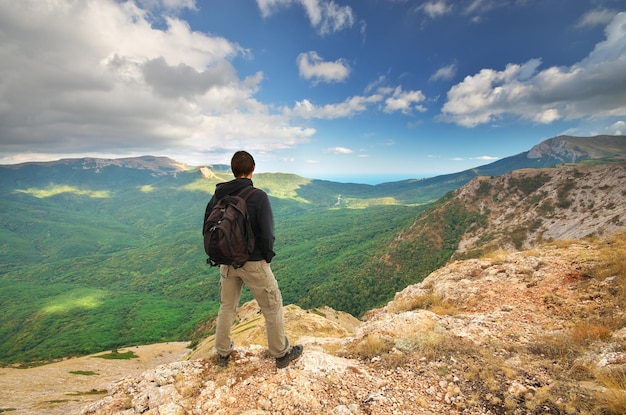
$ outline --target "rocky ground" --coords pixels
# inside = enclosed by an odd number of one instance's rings
[[[626,334],[623,301],[624,269],[604,273],[625,257],[623,240],[560,243],[522,252],[497,252],[480,259],[454,262],[430,275],[425,281],[401,291],[386,307],[369,312],[362,321],[329,309],[303,310],[294,306],[286,306],[286,322],[290,339],[305,344],[304,355],[287,369],[278,370],[265,350],[263,320],[253,302],[243,306],[234,331],[237,347],[229,367],[217,368],[210,337],[182,360],[153,368],[140,374],[133,373],[111,384],[107,396],[84,406],[81,414],[244,414],[248,415],[275,414],[397,415],[402,414],[626,414],[625,392]]]

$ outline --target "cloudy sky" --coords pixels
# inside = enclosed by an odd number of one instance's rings
[[[306,177],[338,179],[352,175],[394,175],[406,178],[457,172],[525,151],[545,139],[559,135],[626,134],[626,6],[623,0],[138,0],[0,0],[0,164],[89,156],[115,158],[150,154],[168,156],[194,166],[228,162],[234,150],[247,149],[255,156],[258,172],[292,172]]]

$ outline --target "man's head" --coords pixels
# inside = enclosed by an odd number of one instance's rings
[[[233,156],[231,160],[231,169],[235,178],[239,178],[251,176],[254,171],[255,167],[255,162],[252,156],[248,152],[244,151],[237,151]]]

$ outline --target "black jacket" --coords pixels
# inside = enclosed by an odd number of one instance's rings
[[[269,264],[275,255],[273,248],[275,238],[274,231],[273,216],[269,199],[266,193],[260,189],[258,189],[251,194],[247,200],[247,208],[253,232],[255,236],[255,247],[250,257],[250,261],[266,260]],[[236,195],[243,189],[249,186],[253,186],[252,180],[245,178],[239,178],[226,182],[217,184],[214,194],[208,203],[205,211],[204,222],[219,199],[227,195]]]

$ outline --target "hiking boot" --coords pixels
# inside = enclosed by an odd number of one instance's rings
[[[298,359],[302,355],[303,349],[303,345],[297,345],[292,347],[290,351],[280,358],[276,358],[276,367],[280,369],[286,368],[290,362]]]
[[[218,366],[221,367],[225,367],[228,365],[230,357],[230,354],[223,356],[218,354]]]

